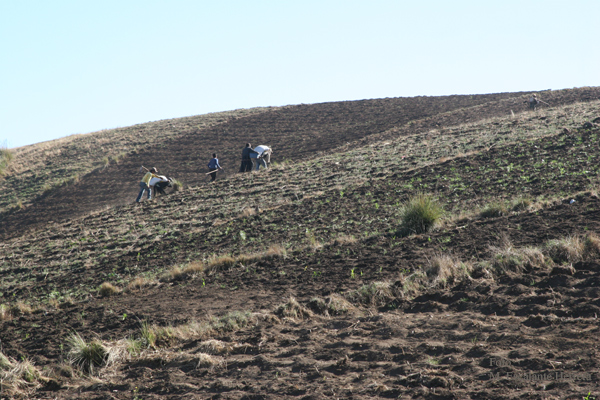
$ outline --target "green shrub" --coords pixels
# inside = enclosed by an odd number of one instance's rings
[[[404,236],[412,234],[419,234],[427,232],[434,228],[439,222],[443,214],[443,209],[439,202],[430,195],[419,193],[404,204],[401,210],[401,221],[400,234]]]

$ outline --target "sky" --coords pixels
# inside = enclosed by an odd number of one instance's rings
[[[245,108],[377,98],[530,91],[600,85],[599,0],[472,0],[313,0],[219,0],[101,0],[0,0],[0,147],[13,148],[76,134],[127,126],[145,122]]]

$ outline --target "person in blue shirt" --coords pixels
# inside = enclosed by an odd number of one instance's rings
[[[211,172],[209,175],[211,176],[211,182],[214,182],[216,179],[217,171],[222,169],[222,167],[220,166],[218,158],[216,153],[213,153],[212,156],[213,158],[209,161],[208,166],[208,167]]]

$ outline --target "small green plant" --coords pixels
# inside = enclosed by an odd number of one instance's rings
[[[144,347],[149,348],[156,348],[156,334],[152,326],[149,326],[147,321],[142,321],[140,330],[141,336],[141,342]]]
[[[427,359],[428,364],[432,365],[436,366],[434,365],[438,365],[440,364],[440,360],[430,357],[429,356],[428,361]]]

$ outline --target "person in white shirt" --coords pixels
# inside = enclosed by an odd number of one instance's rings
[[[157,193],[165,194],[164,189],[163,188],[168,186],[169,180],[166,176],[160,175],[155,175],[150,179],[149,184],[150,190],[153,191],[155,197]],[[160,183],[167,183],[164,185],[160,185]]]
[[[264,145],[260,145],[253,150],[258,154],[252,154],[250,155],[253,165],[253,169],[258,171],[261,165],[266,169],[270,163],[270,156],[272,153],[272,148]]]

